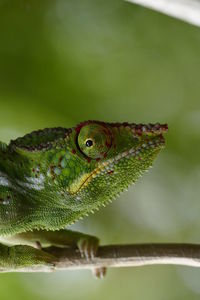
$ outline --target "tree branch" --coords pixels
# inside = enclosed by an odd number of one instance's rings
[[[196,267],[200,267],[200,245],[194,244],[134,244],[130,245],[116,245],[100,246],[97,255],[92,259],[87,260],[86,258],[81,257],[80,253],[77,249],[61,248],[51,247],[46,249],[47,252],[52,254],[58,258],[55,264],[55,270],[80,269],[89,269],[101,267],[129,267],[160,264],[181,265]],[[52,271],[52,267],[38,266],[15,270],[12,269],[0,270],[2,272],[45,272]]]
[[[200,26],[200,1],[198,0],[126,0],[126,1],[141,5],[148,8],[152,9],[171,16],[182,20],[197,26]]]

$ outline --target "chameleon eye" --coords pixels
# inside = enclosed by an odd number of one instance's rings
[[[107,153],[111,146],[111,135],[109,129],[103,125],[95,123],[91,123],[86,125],[82,127],[78,135],[78,145],[80,149],[87,157],[92,158],[94,159],[103,157]]]
[[[93,145],[93,141],[90,139],[88,139],[85,144],[86,144],[87,147],[91,147]]]

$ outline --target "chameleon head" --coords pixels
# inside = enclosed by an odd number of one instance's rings
[[[80,124],[69,134],[68,139],[71,150],[71,165],[73,165],[73,170],[70,181],[66,186],[67,190],[71,197],[71,200],[76,202],[77,209],[79,205],[82,210],[84,206],[89,211],[103,205],[114,198],[131,184],[135,182],[152,164],[158,153],[164,146],[165,141],[163,135],[168,129],[168,125],[154,124],[146,124],[108,123],[93,121],[88,121]]]

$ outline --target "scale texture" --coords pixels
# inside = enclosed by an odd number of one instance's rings
[[[166,124],[107,123],[98,121],[86,121],[72,128],[49,128],[36,131],[12,141],[8,145],[0,142],[0,233],[2,244],[0,244],[0,267],[13,269],[42,264],[53,264],[55,258],[45,252],[45,247],[53,245],[58,247],[69,246],[78,246],[82,254],[89,258],[95,255],[98,245],[98,238],[63,229],[68,225],[73,223],[110,202],[137,180],[151,165],[165,143],[163,135],[168,129]]]

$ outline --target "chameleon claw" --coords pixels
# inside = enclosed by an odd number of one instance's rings
[[[93,237],[88,237],[88,236],[80,239],[77,244],[78,247],[82,258],[86,258],[88,260],[93,259],[95,256],[98,248],[99,242],[99,240],[97,238]]]
[[[41,250],[42,250],[42,246],[40,242],[38,241],[36,241],[35,244],[35,248]]]
[[[78,247],[81,254],[81,257],[86,258],[87,261],[94,259],[94,258],[96,255],[98,249],[99,241],[96,237],[86,236],[87,237],[82,237],[78,242]],[[93,275],[94,273],[95,278],[100,279],[104,278],[106,274],[107,268],[105,267],[99,267],[97,268],[93,268],[92,271]]]
[[[94,268],[93,267],[92,272],[96,279],[103,279],[105,277],[107,270],[107,268],[105,267],[97,267],[99,268]]]

